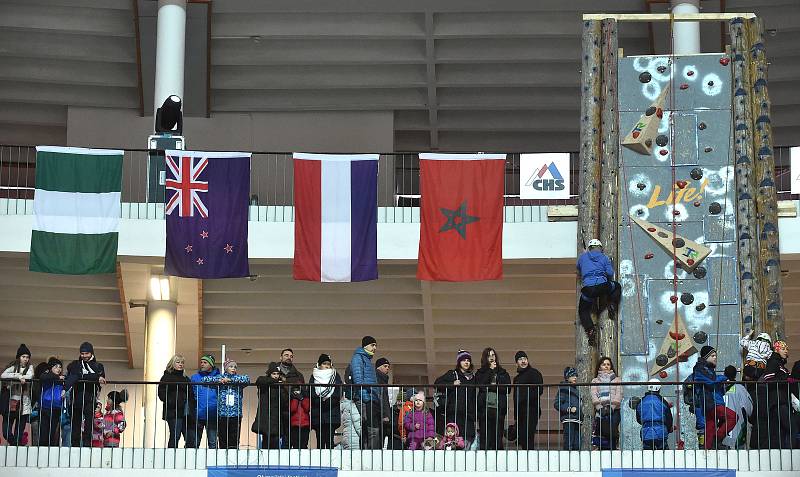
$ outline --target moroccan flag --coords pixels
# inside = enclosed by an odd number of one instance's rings
[[[377,263],[377,188],[378,154],[352,155],[296,154],[294,158],[295,247],[293,266],[294,279],[329,282],[350,282],[374,280],[378,278]]]
[[[505,155],[489,154],[420,154],[421,210],[421,224],[417,278],[422,280],[455,281],[495,280],[502,278],[502,242],[504,173]]]
[[[34,199],[34,223],[32,232],[29,265],[30,271],[64,274],[94,274],[115,272],[118,243],[118,229],[121,210],[120,199],[123,151],[49,146],[38,146],[36,160],[36,187]]]
[[[250,153],[228,152],[205,152],[169,150],[165,152],[166,168],[166,192],[165,197],[166,229],[166,247],[165,270],[168,275],[199,279],[242,277],[249,276],[248,251],[248,225],[250,165]]]

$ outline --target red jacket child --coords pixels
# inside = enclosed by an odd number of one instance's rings
[[[307,397],[303,397],[302,400],[292,397],[290,400],[290,426],[306,428],[310,427],[310,399]]]
[[[126,429],[126,423],[124,413],[121,406],[127,399],[127,390],[120,391],[122,392],[113,391],[109,393],[105,408],[106,412],[103,416],[103,446],[111,448],[119,447],[121,434]]]

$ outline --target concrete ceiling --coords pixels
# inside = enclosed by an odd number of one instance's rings
[[[506,0],[498,3],[473,0],[270,1],[250,0],[218,0],[190,4],[187,33],[186,110],[190,116],[225,112],[345,110],[351,111],[388,110],[395,112],[395,150],[445,150],[566,151],[577,150],[579,102],[580,13],[601,11],[595,0]],[[133,109],[147,114],[152,108],[155,0],[6,0],[0,8],[0,143],[65,143],[68,105]],[[769,29],[770,86],[775,144],[797,144],[800,122],[793,110],[800,97],[800,5],[794,0],[726,0],[726,11],[753,11],[764,18]],[[620,27],[620,45],[627,55],[650,53],[647,24],[626,23]],[[609,12],[644,12],[644,0],[605,0],[601,10]],[[719,25],[703,26],[703,51],[720,50]],[[660,52],[665,32],[656,26],[655,48]],[[702,1],[704,12],[719,10],[719,1]]]

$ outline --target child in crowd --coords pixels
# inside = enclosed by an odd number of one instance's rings
[[[112,391],[107,394],[107,399],[105,407],[105,413],[103,416],[103,447],[112,448],[119,447],[121,433],[126,429],[126,422],[124,412],[121,407],[128,399],[128,391],[124,389],[121,391]]]
[[[446,424],[443,437],[439,443],[438,449],[443,450],[463,450],[465,447],[465,443],[463,437],[460,437],[458,425],[453,422]]]
[[[566,367],[563,374],[564,380],[559,387],[557,397],[554,403],[554,408],[559,411],[561,421],[563,429],[563,450],[580,450],[580,425],[583,419],[582,406],[579,389],[575,384],[577,383],[577,370],[573,367]]]
[[[724,370],[724,375],[728,381],[725,383],[726,391],[723,397],[726,407],[736,413],[737,417],[736,424],[726,436],[723,440],[722,444],[732,449],[746,449],[746,440],[748,433],[749,419],[753,414],[753,401],[747,389],[741,384],[735,383],[738,372],[735,366],[729,365]]]
[[[92,423],[91,446],[94,447],[102,448],[104,444],[104,422],[103,403],[98,400],[95,404],[95,410],[93,416]],[[88,423],[84,421],[84,430]]]
[[[657,378],[652,378],[647,388],[648,390],[642,398],[636,408],[636,420],[642,426],[641,431],[641,437],[644,450],[661,450],[668,449],[668,437],[673,428],[673,418],[669,403],[660,395],[661,384]]]
[[[405,398],[404,402],[400,405],[398,413],[398,427],[399,435],[404,445],[407,443],[407,432],[405,428],[405,416],[414,409],[413,397],[416,393],[415,388],[409,388],[405,390],[404,397]]]
[[[60,424],[62,411],[64,392],[64,386],[63,363],[55,357],[51,357],[47,362],[48,368],[40,377],[41,391],[39,403],[40,410],[39,439],[39,445],[48,447],[50,446],[57,447],[59,444]]]
[[[217,407],[218,415],[218,433],[219,449],[238,449],[242,413],[242,398],[244,386],[250,382],[249,376],[238,374],[238,364],[231,359],[224,362],[224,374],[217,376],[204,376],[201,381],[205,383],[216,383],[220,384],[217,395],[218,399]]]
[[[745,358],[745,366],[752,366],[758,369],[762,370],[766,368],[767,361],[772,353],[772,341],[769,333],[759,333],[754,340],[753,337],[755,330],[746,330],[744,335],[741,337],[739,342],[741,347],[747,350],[747,354]]]
[[[425,396],[423,390],[416,393],[413,398],[414,406],[413,411],[407,413],[404,419],[404,423],[405,427],[408,432],[408,449],[413,450],[420,449],[426,438],[435,437],[435,423],[432,415],[425,405]]]

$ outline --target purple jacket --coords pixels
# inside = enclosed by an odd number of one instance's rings
[[[421,441],[429,437],[435,437],[435,425],[433,415],[426,409],[419,411],[415,409],[406,414],[404,418],[404,425],[408,433],[408,438]],[[420,425],[420,429],[415,429],[416,424]]]

